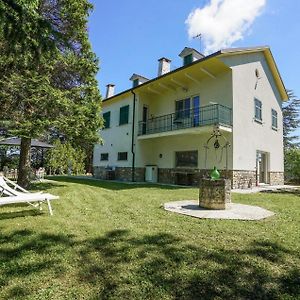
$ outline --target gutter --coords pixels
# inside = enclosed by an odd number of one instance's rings
[[[135,180],[135,153],[134,148],[135,128],[135,115],[136,99],[136,95],[134,91],[132,89],[131,92],[134,95],[133,100],[133,110],[132,127],[132,139],[131,144],[132,162],[132,182],[136,181]]]

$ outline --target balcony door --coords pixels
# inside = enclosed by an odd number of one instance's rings
[[[142,134],[146,134],[147,132],[147,128],[148,112],[148,107],[144,105],[143,107],[142,122]]]
[[[194,127],[199,126],[200,122],[200,97],[198,96],[192,96],[192,97],[181,100],[175,102],[175,118],[174,123],[183,125],[185,127]]]
[[[200,97],[198,96],[194,96],[193,99],[193,123],[194,127],[196,127],[200,125]]]

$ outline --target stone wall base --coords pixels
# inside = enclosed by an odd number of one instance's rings
[[[232,188],[235,189],[244,189],[251,188],[255,186],[256,186],[256,171],[235,170],[234,170],[232,172],[231,170],[231,175],[230,177],[232,181]]]
[[[106,169],[105,167],[95,166],[93,168],[93,176],[98,179],[106,179]]]
[[[158,168],[158,183],[173,184],[192,186],[198,186],[201,179],[204,178],[208,178],[212,170],[173,168]],[[220,170],[221,178],[226,178],[231,180],[231,187],[234,189],[247,189],[256,186],[256,171],[234,170],[228,170],[226,174],[226,170]],[[115,172],[115,179],[123,181],[132,181],[132,171],[131,167],[116,167]],[[269,183],[272,185],[284,185],[284,172],[269,172]],[[104,167],[94,167],[94,178],[107,179],[107,169]],[[140,182],[145,181],[145,168],[135,168],[135,181]]]
[[[193,186],[198,186],[199,184],[200,179],[209,177],[210,174],[212,170],[196,169],[187,169],[179,168],[181,169],[175,168],[159,168],[158,171],[158,182],[160,183],[173,184]],[[220,173],[222,178],[231,178],[230,175],[231,177],[230,171],[227,171],[227,175],[225,170],[221,170]]]
[[[115,174],[114,178],[117,180],[126,181],[132,181],[132,168],[130,167],[116,167],[115,170]],[[94,167],[94,177],[100,179],[106,180],[109,179],[107,175],[107,170],[105,167],[101,167],[97,166],[98,167]],[[145,181],[145,168],[135,168],[135,181],[141,182]]]
[[[270,184],[273,185],[284,185],[284,173],[282,172],[270,172],[269,174]]]

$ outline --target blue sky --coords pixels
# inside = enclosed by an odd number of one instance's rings
[[[165,0],[161,1],[155,0],[134,0],[122,1],[118,0],[103,1],[92,0],[94,8],[89,20],[89,30],[92,46],[100,60],[100,71],[97,77],[102,95],[105,96],[105,87],[107,83],[115,83],[117,93],[131,87],[130,77],[134,72],[149,78],[157,77],[158,58],[164,56],[172,60],[172,69],[181,66],[181,61],[178,55],[185,46],[193,47],[199,50],[200,41],[189,38],[186,21],[190,13],[195,9],[210,5],[212,1],[219,2],[242,1],[240,0]],[[254,0],[259,3],[266,2],[258,15],[252,20],[249,28],[243,34],[243,39],[232,42],[231,47],[266,45],[270,46],[287,89],[292,89],[299,98],[300,96],[300,14],[300,0]],[[239,14],[247,1],[244,1],[243,6],[231,12],[226,20],[230,20]],[[201,51],[206,50],[203,42]]]

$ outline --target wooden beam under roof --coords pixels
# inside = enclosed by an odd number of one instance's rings
[[[206,69],[202,67],[199,69],[204,73],[208,75],[210,77],[214,79],[216,79],[216,76],[214,75]]]

